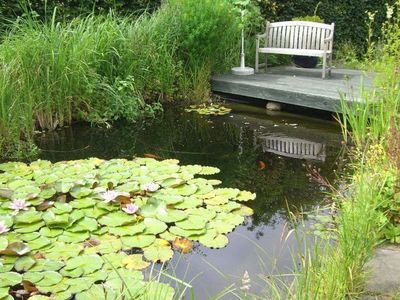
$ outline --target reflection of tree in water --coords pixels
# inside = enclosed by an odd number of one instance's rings
[[[257,230],[257,236],[263,235],[260,226],[267,225],[274,227],[276,223],[288,220],[287,205],[291,209],[302,206],[306,209],[310,207],[323,197],[317,189],[316,185],[309,182],[303,164],[306,161],[281,157],[271,153],[263,153],[257,141],[258,132],[245,127],[240,127],[232,123],[227,124],[220,119],[200,116],[196,114],[181,113],[172,111],[167,111],[162,119],[157,120],[150,125],[136,124],[118,124],[111,129],[95,128],[79,125],[38,138],[39,147],[48,151],[42,153],[42,158],[55,161],[77,159],[95,156],[103,158],[116,158],[120,157],[129,158],[136,154],[152,153],[165,158],[177,158],[184,164],[197,164],[217,166],[222,170],[220,174],[212,176],[222,180],[224,186],[235,186],[241,189],[246,189],[257,193],[257,199],[250,204],[256,213],[247,225],[249,230]],[[266,164],[265,170],[260,170],[257,163],[261,160]]]

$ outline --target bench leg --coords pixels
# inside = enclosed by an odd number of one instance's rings
[[[322,75],[322,79],[325,79],[326,75],[326,72],[327,58],[325,54],[323,57],[323,66]]]
[[[265,54],[265,72],[267,72],[267,54]]]
[[[259,70],[259,55],[258,51],[256,51],[255,62],[255,72],[257,73]]]
[[[332,64],[333,56],[334,55],[330,54],[329,59],[329,66],[328,73],[329,77],[331,76],[332,72]]]

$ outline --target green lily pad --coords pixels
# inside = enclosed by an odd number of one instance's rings
[[[128,269],[141,270],[147,268],[150,264],[150,263],[143,260],[143,255],[141,254],[133,254],[124,258],[122,261],[123,266]]]
[[[65,231],[62,229],[51,229],[47,227],[42,227],[39,232],[40,235],[43,236],[51,238],[56,237],[62,234]]]
[[[29,271],[34,272],[54,271],[57,271],[61,269],[64,265],[64,263],[63,262],[50,259],[46,258],[47,259],[37,259],[35,264],[31,267]]]
[[[70,202],[69,204],[74,208],[79,209],[88,208],[92,207],[96,205],[97,201],[91,198],[81,198],[83,199],[78,199]]]
[[[34,210],[35,209],[30,209],[30,210],[18,213],[15,217],[15,224],[19,225],[22,224],[32,224],[38,222],[42,220],[42,213]]]
[[[25,257],[21,257],[15,262],[14,267],[16,270],[16,271],[20,272],[24,271],[25,272],[29,270],[36,262],[32,257],[28,256],[23,256]]]
[[[237,197],[239,195],[240,191],[240,190],[233,188],[219,188],[214,190],[216,196],[221,196],[229,199],[233,199]]]
[[[77,243],[82,242],[88,239],[90,235],[89,234],[88,232],[76,232],[63,231],[65,232],[61,235],[57,237],[57,241],[67,243]]]
[[[142,248],[146,247],[150,245],[155,241],[156,237],[153,235],[147,235],[139,234],[135,236],[123,237],[121,237],[122,244],[126,247],[131,248]]]
[[[98,270],[102,267],[104,262],[100,256],[96,255],[80,255],[82,256],[75,257],[68,260],[64,268],[66,270],[72,270],[77,268],[81,268],[86,276],[87,273],[88,274],[92,273],[97,270]]]
[[[39,231],[40,228],[44,226],[45,226],[45,222],[41,221],[27,225],[24,225],[20,227],[18,226],[16,226],[14,227],[16,232],[21,233],[30,233]]]
[[[200,235],[204,234],[206,231],[206,229],[205,228],[189,230],[183,229],[179,227],[175,226],[173,226],[169,228],[170,233],[171,233],[177,236],[185,237],[191,239],[195,238]]]
[[[69,223],[69,214],[55,214],[54,212],[50,211],[46,211],[43,215],[42,217],[46,224],[49,228],[64,228],[68,227]]]
[[[117,227],[110,227],[109,229],[109,233],[119,236],[132,236],[143,232],[146,228],[145,224],[142,222],[137,224],[128,225]]]
[[[82,245],[65,243],[63,242],[55,242],[52,248],[46,251],[46,257],[53,260],[67,260],[70,258],[78,256],[82,251],[83,250],[83,246]]]
[[[171,209],[167,209],[163,212],[158,214],[156,217],[160,220],[167,223],[171,223],[183,220],[187,218],[187,213],[183,211],[179,210]]]
[[[69,191],[71,195],[71,196],[78,199],[81,198],[89,196],[91,193],[92,195],[93,190],[87,187],[75,186]]]
[[[153,244],[150,245],[150,246],[143,249],[145,258],[151,261],[158,262],[156,261],[165,262],[171,259],[173,255],[173,250],[172,250],[169,242],[165,240],[161,239],[156,239]]]
[[[21,283],[22,279],[22,275],[18,273],[14,272],[7,272],[3,273],[0,273],[0,288],[9,287],[11,287]]]
[[[176,192],[180,195],[185,196],[189,196],[195,193],[198,189],[197,185],[193,184],[186,184],[179,186],[175,188],[175,192]]]
[[[145,229],[144,234],[153,234],[155,235],[164,232],[168,227],[165,223],[156,219],[150,218],[145,218],[143,222],[144,226],[145,224]]]
[[[223,234],[219,234],[214,230],[208,230],[207,233],[199,237],[199,242],[205,246],[207,247],[214,248],[222,248],[226,246],[229,242],[228,238],[224,235]]]
[[[36,283],[36,285],[41,286],[53,286],[62,281],[62,275],[57,272],[53,271],[45,271],[41,274],[43,274],[43,278],[40,281]]]
[[[256,194],[248,191],[240,191],[240,192],[235,198],[235,200],[240,201],[245,201],[254,200],[256,198]]]
[[[72,294],[75,294],[89,289],[94,283],[93,279],[89,277],[85,277],[81,278],[71,278],[66,280],[66,284],[69,285],[68,291]]]
[[[9,243],[7,238],[3,237],[0,237],[0,251],[5,250],[7,247]]]
[[[116,211],[118,212],[113,212],[103,216],[98,219],[99,223],[105,226],[113,227],[117,227],[134,223],[136,219],[134,216],[125,213],[120,211]]]
[[[73,232],[78,232],[87,231],[91,232],[96,230],[98,229],[98,225],[96,220],[92,218],[86,217],[84,217],[78,221],[72,226],[68,229],[68,231]]]
[[[174,298],[175,292],[173,288],[169,285],[159,282],[157,282],[153,281],[155,282],[150,282],[146,284],[145,291],[146,297],[148,297],[148,299],[172,300]]]
[[[175,225],[182,229],[190,230],[203,229],[208,221],[208,220],[198,215],[189,215],[187,219],[179,222],[176,222]]]
[[[203,200],[198,198],[194,196],[190,196],[188,197],[184,197],[183,201],[180,203],[174,205],[174,208],[177,209],[183,209],[194,208],[199,207],[203,205]]]

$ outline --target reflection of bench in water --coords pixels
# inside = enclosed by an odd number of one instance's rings
[[[305,140],[301,139],[285,137],[271,136],[266,135],[264,136],[260,136],[259,138],[262,142],[263,151],[277,154],[283,156],[301,159],[311,159],[325,161],[326,155],[325,144],[318,143]]]

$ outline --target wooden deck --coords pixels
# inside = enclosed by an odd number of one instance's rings
[[[343,94],[347,102],[360,101],[361,96],[360,88],[363,84],[364,89],[368,90],[372,85],[374,74],[355,70],[345,69],[332,69],[332,76],[324,80],[321,77],[321,69],[303,69],[289,66],[291,67],[277,67],[269,68],[266,74],[262,71],[254,75],[246,76],[240,76],[228,74],[213,77],[211,84],[213,92],[227,94],[231,96],[237,96],[261,99],[271,101],[327,111],[336,112],[340,112],[340,94]]]

